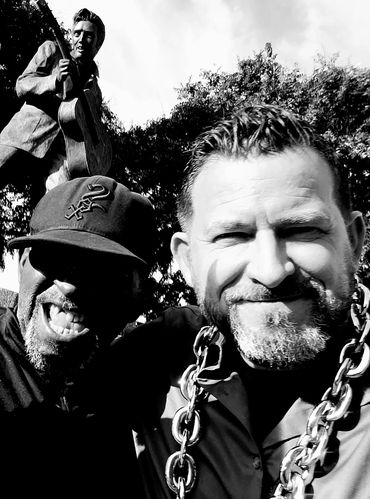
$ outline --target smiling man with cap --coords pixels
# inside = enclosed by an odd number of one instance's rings
[[[115,434],[115,424],[124,424],[110,409],[110,396],[106,360],[109,345],[128,323],[135,320],[141,311],[143,281],[149,273],[153,256],[155,232],[153,207],[147,199],[108,177],[95,176],[68,181],[48,192],[38,203],[31,218],[29,235],[11,240],[8,247],[21,249],[19,298],[17,309],[0,309],[0,423],[9,430],[0,464],[9,484],[15,479],[12,461],[19,452],[23,461],[28,461],[26,476],[32,481],[40,471],[43,478],[34,491],[43,496],[58,479],[58,485],[78,492],[114,489],[115,469],[126,468],[128,481],[135,480],[135,470],[131,465],[131,442],[125,430]],[[58,475],[68,462],[68,472]],[[120,459],[115,458],[118,447]]]

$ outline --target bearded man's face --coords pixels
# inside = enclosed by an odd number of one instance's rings
[[[357,266],[363,239],[363,221],[360,213],[353,211],[346,221],[337,204],[332,171],[321,155],[311,148],[294,148],[277,154],[235,158],[216,156],[209,158],[195,181],[192,192],[193,214],[188,232],[175,234],[172,243],[173,253],[188,283],[194,288],[203,312],[210,321],[224,330],[231,330],[243,358],[249,365],[278,369],[292,369],[312,360],[325,349],[329,335],[345,320],[352,291],[353,274]]]

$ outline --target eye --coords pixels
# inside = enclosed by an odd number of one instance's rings
[[[42,273],[43,273],[48,270],[49,266],[49,261],[45,254],[42,253],[35,249],[32,249],[29,254],[29,260],[32,266],[37,270]]]
[[[240,242],[244,242],[249,240],[253,238],[253,234],[246,232],[228,232],[217,235],[213,238],[213,242],[217,243],[218,242],[224,243],[227,244],[236,244]]]
[[[318,239],[322,237],[328,232],[319,227],[313,226],[295,226],[291,227],[285,228],[279,231],[279,236],[286,239],[298,239],[311,240]]]

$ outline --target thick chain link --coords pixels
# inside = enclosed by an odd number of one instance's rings
[[[339,360],[339,367],[332,384],[325,392],[320,402],[313,410],[308,419],[305,431],[298,440],[297,445],[290,450],[283,459],[280,468],[279,483],[270,499],[304,499],[306,486],[312,482],[317,462],[323,461],[334,422],[345,417],[352,400],[352,389],[349,380],[362,376],[370,365],[370,348],[365,342],[370,330],[370,316],[369,311],[370,291],[356,279],[356,289],[352,298],[351,317],[356,334],[342,349]],[[181,445],[180,450],[172,454],[167,460],[165,474],[168,487],[176,494],[176,499],[184,499],[186,494],[193,488],[196,478],[197,472],[194,460],[187,452],[188,448],[198,442],[201,431],[200,416],[197,408],[199,403],[208,396],[197,382],[199,374],[206,364],[208,347],[218,331],[214,326],[206,326],[200,330],[194,344],[194,353],[196,357],[196,363],[189,366],[183,374],[180,383],[181,393],[188,402],[187,406],[179,409],[175,414],[172,425],[173,438]]]
[[[188,401],[187,406],[180,408],[175,414],[172,424],[172,432],[174,439],[181,445],[180,450],[172,454],[168,459],[166,465],[165,474],[168,487],[176,493],[176,499],[183,499],[186,493],[190,491],[193,487],[196,479],[196,466],[193,458],[188,454],[187,449],[199,441],[201,429],[200,422],[200,416],[197,406],[207,395],[203,388],[200,387],[197,381],[199,374],[206,364],[208,347],[212,341],[217,332],[217,328],[210,326],[205,326],[199,332],[194,343],[193,349],[196,357],[196,363],[189,366],[182,375],[180,382],[180,389],[183,396]]]
[[[357,335],[345,345],[341,351],[339,361],[340,365],[331,387],[326,390],[320,402],[313,410],[307,422],[306,430],[299,439],[296,446],[289,451],[282,461],[280,468],[279,482],[271,499],[305,499],[305,487],[310,484],[314,477],[315,468],[318,461],[323,461],[326,453],[328,441],[335,422],[345,417],[349,408],[352,398],[352,389],[350,383],[351,378],[357,378],[364,374],[370,363],[370,348],[365,342],[370,330],[370,316],[369,312],[370,290],[357,281],[351,308],[351,318]]]

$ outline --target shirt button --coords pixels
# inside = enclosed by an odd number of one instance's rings
[[[261,469],[261,461],[260,457],[256,456],[253,459],[253,466],[256,470]]]

